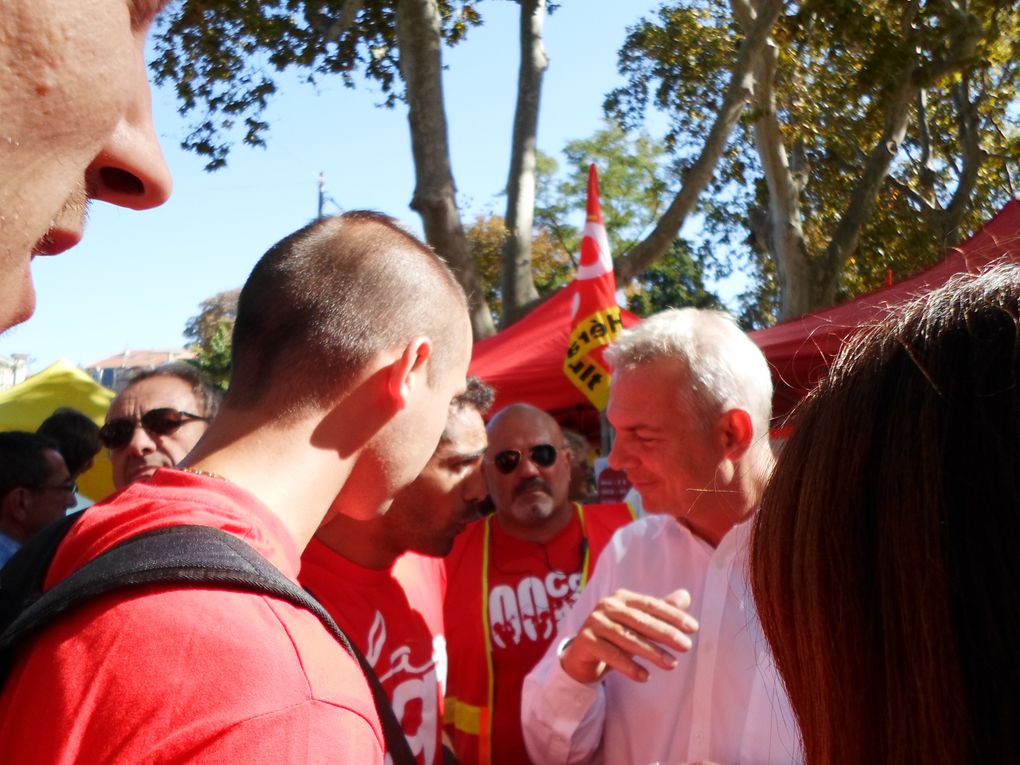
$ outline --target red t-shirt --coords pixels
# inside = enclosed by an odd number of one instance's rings
[[[366,657],[375,670],[400,722],[417,761],[423,765],[442,765],[441,738],[442,701],[446,678],[446,649],[444,636],[442,605],[446,587],[445,571],[441,560],[413,553],[403,554],[389,569],[373,570],[355,564],[313,538],[303,555],[299,580],[324,606]]]
[[[493,717],[493,752],[498,754],[500,762],[528,763],[520,719],[521,690],[524,677],[544,654],[556,631],[556,623],[565,615],[580,593],[584,553],[581,547],[582,532],[575,518],[561,533],[544,545],[517,539],[505,533],[497,520],[492,523],[489,574],[489,620],[494,674],[499,694]]]
[[[40,763],[382,763],[384,743],[370,692],[357,664],[310,612],[272,597],[214,589],[151,586],[101,597],[51,624],[23,651],[0,695],[0,750],[6,763]],[[182,524],[212,526],[238,535],[288,575],[297,578],[298,550],[282,523],[254,497],[228,482],[173,470],[160,470],[149,482],[137,483],[88,510],[62,543],[47,577],[47,588],[115,544],[148,530]]]
[[[506,534],[495,517],[491,517],[487,601],[493,667],[494,697],[492,724],[492,763],[530,763],[524,744],[520,718],[521,692],[524,677],[542,657],[556,633],[557,625],[580,595],[586,546],[589,552],[588,577],[592,573],[597,557],[616,529],[633,519],[626,504],[584,506],[585,535],[575,509],[570,523],[545,545],[521,540]],[[450,662],[448,697],[483,705],[487,671],[481,623],[481,600],[483,520],[460,535],[447,561],[449,584],[445,614]],[[462,765],[477,763],[477,736],[464,737],[453,728],[449,729]]]

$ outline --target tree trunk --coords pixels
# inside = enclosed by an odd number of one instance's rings
[[[520,7],[520,64],[517,100],[512,139],[510,168],[507,186],[506,235],[502,252],[502,283],[503,327],[507,326],[523,316],[526,305],[538,297],[532,273],[532,246],[536,180],[535,174],[537,130],[542,81],[549,62],[541,43],[545,12],[545,0],[518,0]]]
[[[421,215],[427,241],[449,264],[467,293],[474,336],[478,339],[492,335],[495,330],[484,296],[456,204],[455,187],[451,166],[442,82],[440,19],[436,0],[397,0],[396,26],[401,71],[405,85],[416,183],[410,207]]]
[[[804,235],[800,200],[806,177],[804,149],[802,144],[795,145],[791,154],[786,151],[778,118],[775,91],[775,78],[778,61],[778,47],[770,37],[761,50],[755,69],[755,105],[757,116],[753,124],[753,132],[756,149],[761,161],[768,192],[768,213],[752,214],[749,218],[756,238],[775,263],[781,295],[788,295],[811,281],[811,263]],[[749,28],[750,14],[735,3],[735,16],[745,29]]]
[[[948,204],[939,216],[938,222],[945,247],[955,246],[961,239],[960,225],[964,214],[971,201],[978,179],[981,166],[985,158],[980,142],[978,104],[970,97],[969,79],[966,75],[954,85],[954,101],[958,114],[958,131],[962,154],[962,165],[956,189]]]
[[[728,86],[721,107],[707,136],[701,153],[684,176],[681,187],[671,203],[650,234],[615,262],[618,285],[623,286],[664,256],[672,244],[701,193],[711,180],[730,134],[746,104],[752,99],[755,64],[784,5],[783,0],[763,0],[738,50]]]

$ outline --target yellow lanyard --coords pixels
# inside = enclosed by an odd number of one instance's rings
[[[484,520],[481,601],[482,622],[488,683],[486,707],[481,712],[479,732],[479,761],[481,765],[491,765],[491,748],[492,720],[494,705],[494,674],[488,606],[489,590],[489,566],[491,550],[491,528],[493,515],[489,514]],[[581,527],[582,573],[580,589],[583,590],[587,584],[590,566],[590,546],[586,529],[583,508],[580,503],[574,503]]]

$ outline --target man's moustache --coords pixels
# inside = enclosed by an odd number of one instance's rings
[[[522,481],[515,486],[512,493],[512,497],[516,498],[522,494],[530,491],[539,490],[551,495],[552,490],[549,484],[545,481],[538,477],[532,477]]]

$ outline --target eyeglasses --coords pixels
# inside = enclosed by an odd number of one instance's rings
[[[167,407],[149,410],[139,417],[128,417],[116,418],[107,422],[100,430],[99,437],[104,446],[109,449],[118,449],[127,445],[131,440],[138,424],[151,434],[166,436],[175,432],[184,424],[191,421],[208,421],[209,418]]]
[[[530,447],[526,450],[530,461],[539,467],[546,468],[554,464],[557,459],[557,448],[550,444],[539,444]],[[517,468],[520,463],[523,454],[521,450],[504,450],[495,454],[492,459],[494,465],[502,474],[510,474]]]
[[[78,489],[77,483],[72,480],[67,481],[56,485],[44,485],[32,488],[33,491],[61,491],[77,495]]]

